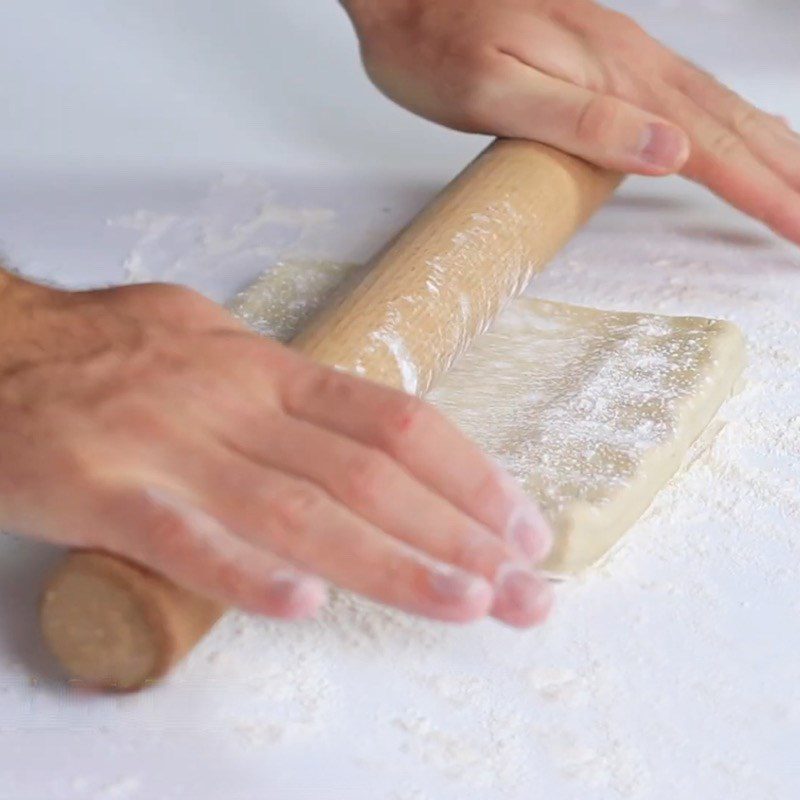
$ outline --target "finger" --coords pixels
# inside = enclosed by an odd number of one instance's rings
[[[501,55],[502,63],[490,77],[478,103],[479,115],[495,134],[529,139],[552,145],[603,167],[623,172],[657,176],[678,171],[688,159],[690,147],[689,140],[685,133],[675,124],[610,95],[599,94],[566,81],[546,75],[507,55]]]
[[[323,489],[332,497],[378,528],[437,559],[449,562],[493,580],[499,568],[509,562],[540,562],[548,553],[550,542],[548,538],[525,529],[526,536],[507,542],[494,535],[490,530],[423,485],[385,453],[308,422],[284,415],[263,415],[256,425],[248,425],[246,435],[232,431],[225,434],[235,438],[232,446],[261,466],[268,466],[310,481]]]
[[[725,200],[749,215],[762,221],[777,233],[800,244],[800,193],[794,190],[767,166],[759,161],[742,138],[723,125],[691,101],[683,98],[674,103],[675,114],[691,133],[693,140],[692,156],[683,171],[686,176],[703,184]]]
[[[688,71],[681,84],[681,88],[694,103],[716,119],[722,125],[741,138],[755,155],[793,188],[800,189],[800,136],[793,132],[785,118],[776,117],[757,108],[710,75],[690,65]]]
[[[316,368],[301,372],[283,388],[283,405],[291,415],[345,436],[388,455],[425,486],[509,542],[532,541],[546,553],[553,535],[537,507],[505,472],[431,406],[412,396],[371,383],[335,370]]]
[[[217,520],[190,503],[176,492],[162,487],[153,486],[144,490],[116,492],[106,503],[101,519],[106,519],[106,531],[112,530],[117,544],[115,552],[147,566],[191,590],[225,604],[277,618],[298,619],[313,616],[326,601],[326,588],[322,580],[303,573],[284,560],[233,535]]]
[[[499,570],[495,587],[484,577],[424,554],[389,535],[332,499],[327,493],[311,483],[272,469],[256,466],[242,458],[230,454],[200,478],[194,474],[190,479],[196,488],[193,502],[245,540],[337,585],[400,609],[441,620],[465,623],[485,616],[497,605],[504,620],[519,626],[538,623],[548,611],[551,600],[548,584],[528,570],[510,565]]]

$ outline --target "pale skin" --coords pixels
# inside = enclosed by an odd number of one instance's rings
[[[543,621],[552,606],[552,591],[536,570],[551,546],[552,533],[536,508],[507,475],[425,402],[322,367],[247,331],[222,308],[188,289],[160,284],[71,293],[40,287],[0,270],[0,528],[70,546],[100,548],[138,561],[199,592],[255,612],[291,620],[314,614],[324,602],[331,583],[409,612],[451,622],[468,622],[488,616],[525,628]],[[628,19],[585,0],[346,0],[370,77],[389,97],[417,113],[453,128],[541,140],[606,167],[653,176],[681,171],[792,240],[800,243],[800,140],[783,121],[755,109],[653,40]]]
[[[653,39],[630,18],[587,0],[342,0],[359,35],[365,68],[376,85],[393,100],[422,116],[457,129],[542,141],[611,169],[652,176],[679,173],[708,187],[722,198],[795,243],[800,243],[800,137],[780,118],[757,109],[709,75]]]

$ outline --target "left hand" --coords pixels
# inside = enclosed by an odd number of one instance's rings
[[[648,35],[633,20],[589,0],[343,0],[360,38],[364,63],[372,80],[386,95],[417,114],[455,129],[541,141],[612,170],[656,176],[677,172],[704,185],[724,199],[792,241],[800,243],[800,138],[783,120],[758,109]]]

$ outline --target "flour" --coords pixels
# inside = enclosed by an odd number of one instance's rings
[[[275,202],[275,193],[270,184],[255,175],[231,174],[222,177],[211,185],[206,196],[190,212],[183,214],[154,212],[141,209],[111,220],[109,225],[138,233],[138,241],[122,264],[124,277],[127,283],[139,283],[157,280],[180,283],[211,279],[221,274],[251,269],[251,275],[260,272],[259,266],[274,261],[278,254],[290,257],[298,248],[306,254],[314,252],[314,245],[330,228],[336,215],[332,210],[323,208],[296,208]]]
[[[733,389],[744,360],[741,336],[730,324],[705,319],[606,312],[525,298],[512,301],[485,333],[470,341],[470,328],[449,317],[432,327],[427,346],[446,354],[442,364],[454,362],[449,372],[439,376],[426,397],[472,440],[504,467],[539,505],[554,529],[556,545],[546,567],[553,575],[585,569],[607,553],[652,500],[653,495],[676,470],[688,448]],[[345,288],[362,272],[352,264],[280,263],[271,269],[231,303],[232,312],[255,329],[288,342],[337,295],[336,276]],[[378,330],[367,330],[353,342],[346,360],[351,370],[362,375],[380,341],[407,391],[415,393],[431,382],[434,372],[422,373],[430,362],[428,350],[419,351],[402,314],[413,314],[416,306],[424,309],[430,298],[388,293],[379,299]],[[384,361],[372,366],[383,371]],[[471,342],[463,356],[458,352]]]
[[[603,308],[726,318],[743,328],[750,350],[744,389],[724,407],[714,438],[696,444],[683,470],[659,495],[619,550],[598,568],[558,587],[555,617],[543,629],[519,634],[489,621],[462,629],[419,620],[337,592],[318,620],[289,625],[229,613],[172,679],[175,686],[212,683],[215,693],[213,727],[221,742],[277,765],[290,753],[335,752],[378,800],[530,800],[543,786],[554,800],[663,800],[695,796],[702,785],[704,800],[781,800],[794,795],[792,778],[771,768],[777,763],[792,763],[800,721],[800,672],[796,615],[800,608],[800,391],[800,261],[795,250],[763,234],[740,230],[740,220],[696,202],[637,195],[634,184],[532,284],[536,296]],[[236,219],[258,219],[260,204],[279,205],[269,185],[228,186],[179,218],[150,222],[128,261],[160,277],[162,265],[188,281],[192,265],[176,257],[186,234],[216,229],[223,265],[241,266],[237,246],[253,261],[240,270],[240,287],[274,261],[314,260],[331,230],[331,213],[290,208],[256,232],[237,240]],[[190,247],[206,270],[214,268],[199,243]],[[266,246],[268,236],[281,232],[287,248]],[[232,214],[229,198],[249,199]],[[336,224],[368,225],[361,217]],[[325,276],[318,276],[320,293],[328,291]]]
[[[100,784],[85,776],[75,777],[70,782],[71,796],[77,800],[126,800],[138,797],[142,786],[141,780],[134,776],[123,776],[110,782]]]

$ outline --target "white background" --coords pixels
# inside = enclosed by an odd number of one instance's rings
[[[798,796],[800,727],[798,523],[795,432],[799,331],[793,320],[800,301],[800,256],[695,187],[672,181],[630,181],[532,291],[588,304],[726,316],[743,325],[754,354],[747,391],[722,414],[730,422],[710,455],[699,454],[602,570],[559,588],[559,612],[545,630],[519,634],[490,623],[452,632],[340,601],[317,624],[282,626],[231,615],[167,683],[140,695],[100,698],[65,688],[42,649],[34,627],[37,590],[57,552],[43,545],[0,537],[0,799],[5,800],[386,798],[392,800],[547,797],[556,800],[699,797],[709,800],[780,800]],[[235,2],[22,2],[0,3],[0,242],[11,263],[30,274],[77,286],[120,281],[129,273],[186,281],[223,301],[276,259],[290,255],[362,259],[382,243],[482,145],[482,139],[446,132],[396,109],[372,89],[361,72],[349,24],[334,0]],[[619,2],[655,33],[769,109],[800,121],[799,11],[794,1]],[[154,241],[130,215],[141,208],[166,224]],[[206,246],[209,229],[217,234],[213,253]],[[725,468],[723,488],[711,472]]]

